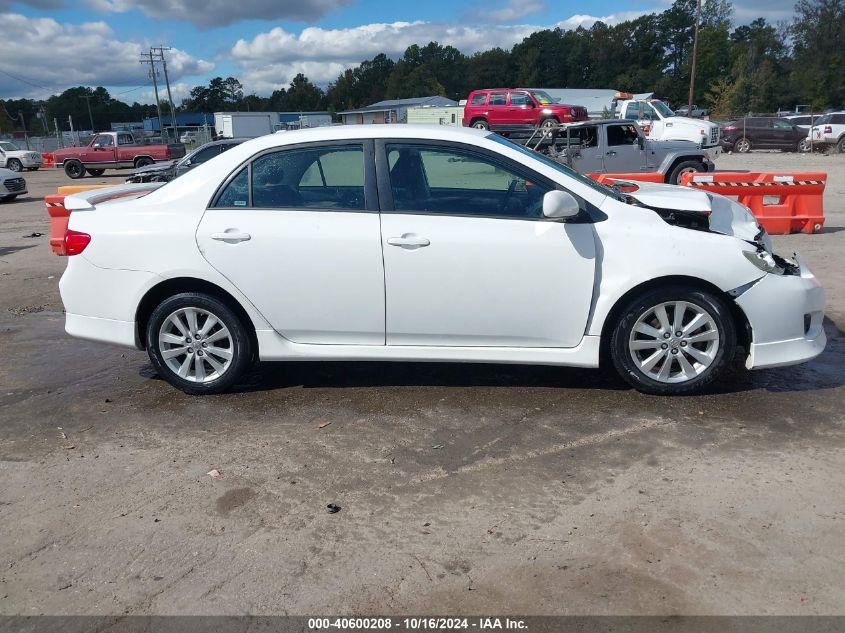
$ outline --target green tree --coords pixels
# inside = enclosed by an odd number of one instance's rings
[[[792,24],[791,33],[793,40],[794,64],[793,79],[800,91],[802,98],[807,99],[817,110],[827,106],[838,107],[845,105],[845,0],[799,0],[795,6],[796,16]]]

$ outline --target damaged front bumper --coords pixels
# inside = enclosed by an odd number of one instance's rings
[[[750,369],[784,366],[805,362],[819,355],[827,344],[823,326],[825,297],[823,289],[816,278],[800,257],[796,253],[797,274],[767,274],[734,300],[746,315],[751,328],[752,336],[746,367]]]

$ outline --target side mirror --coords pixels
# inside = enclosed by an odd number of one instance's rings
[[[542,211],[545,218],[554,219],[568,219],[577,216],[580,212],[579,204],[571,194],[564,191],[554,190],[544,194]]]

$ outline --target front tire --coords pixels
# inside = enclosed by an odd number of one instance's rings
[[[71,160],[64,163],[64,170],[67,176],[73,179],[79,179],[85,176],[86,170],[80,161],[76,160]]]
[[[683,161],[676,166],[671,172],[667,182],[670,184],[676,185],[680,184],[681,176],[685,173],[704,172],[706,170],[703,164],[697,161]]]
[[[8,160],[6,167],[10,170],[14,172],[23,172],[23,167],[21,161],[17,159],[13,158]]]
[[[741,153],[748,153],[752,149],[752,145],[750,139],[743,137],[735,141],[734,147],[734,151]]]
[[[559,121],[556,118],[553,117],[542,120],[541,127],[544,130],[548,130],[556,127],[559,125]]]
[[[610,350],[615,368],[624,380],[641,392],[658,395],[682,395],[698,392],[720,375],[732,361],[736,350],[736,330],[730,309],[723,299],[709,292],[683,286],[672,286],[649,291],[631,301],[624,307],[614,328],[610,343]]]
[[[478,119],[472,122],[471,127],[476,129],[483,130],[489,130],[489,125],[487,121],[483,119]]]
[[[105,170],[103,169],[87,169],[88,173],[92,175],[90,176],[97,177],[102,176]]]
[[[158,374],[173,386],[190,395],[203,395],[223,392],[231,387],[251,364],[253,355],[251,338],[245,325],[230,307],[215,297],[207,294],[189,292],[179,294],[165,300],[151,313],[146,332],[146,340],[149,357]]]

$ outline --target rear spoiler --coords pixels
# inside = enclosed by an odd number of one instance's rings
[[[151,182],[149,183],[136,183],[92,190],[78,193],[67,196],[64,201],[64,207],[69,211],[93,210],[97,204],[120,198],[136,198],[147,194],[166,184],[161,182]]]

